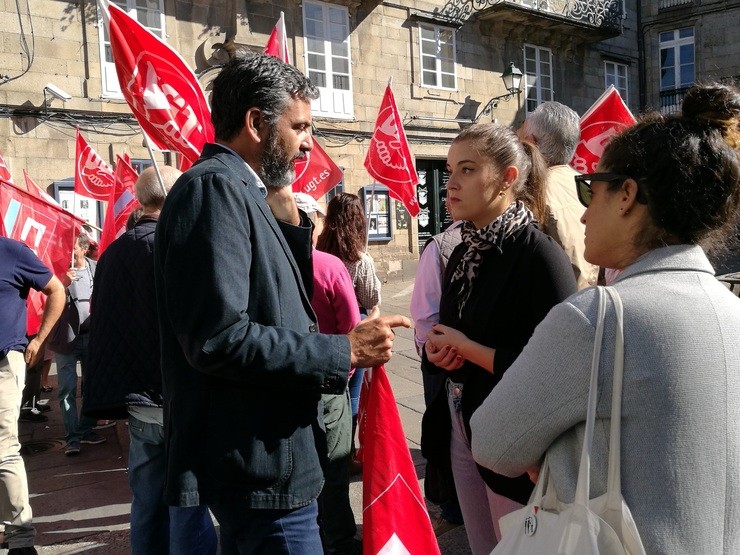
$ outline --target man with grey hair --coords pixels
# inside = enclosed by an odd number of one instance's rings
[[[158,317],[154,278],[154,238],[158,217],[166,195],[153,166],[142,171],[135,185],[135,194],[142,208],[142,214],[133,227],[110,244],[100,258],[95,276],[92,302],[88,362],[84,372],[85,394],[83,400],[83,413],[87,416],[104,419],[128,419],[129,444],[128,475],[133,497],[131,508],[131,550],[134,555],[173,553],[215,555],[217,537],[206,506],[185,507],[169,507],[164,498],[165,478],[165,440]],[[159,168],[165,190],[169,190],[181,173],[172,167],[164,166]]]
[[[577,113],[570,108],[558,102],[544,102],[528,115],[518,132],[519,138],[535,143],[549,166],[548,181],[546,191],[547,214],[542,223],[543,231],[555,239],[564,249],[571,262],[579,290],[597,283],[598,267],[587,262],[584,257],[584,241],[585,227],[581,222],[583,208],[577,197],[574,178],[577,173],[568,165],[580,140],[580,121]]]

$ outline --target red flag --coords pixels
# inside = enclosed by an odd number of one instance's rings
[[[380,107],[373,134],[368,149],[364,164],[369,174],[379,182],[387,186],[391,192],[393,197],[402,201],[411,216],[416,216],[419,212],[419,206],[416,198],[415,187],[418,182],[418,177],[415,170],[409,147],[389,82]]]
[[[8,167],[1,153],[0,154],[0,179],[10,183],[13,183],[11,175]]]
[[[404,433],[397,407],[384,367],[373,368],[371,379],[366,371],[365,380],[369,380],[369,390],[364,382],[362,394],[367,394],[361,424],[360,440],[363,444],[363,552],[367,554],[439,554],[439,549],[426,508]]]
[[[80,226],[84,221],[54,205],[6,181],[0,180],[0,211],[3,223],[3,230],[6,236],[23,242],[31,248],[42,261],[58,277],[62,279],[70,265],[72,252]],[[38,332],[43,310],[43,294],[33,291],[29,295],[27,333],[34,334]]]
[[[100,201],[107,201],[114,184],[114,173],[110,167],[90,146],[80,133],[78,127],[76,137],[76,147],[74,193]]]
[[[23,171],[25,183],[27,189],[30,194],[37,198],[41,198],[46,201],[56,206],[62,208],[57,201],[32,180],[28,174],[27,170],[24,169]]]
[[[283,12],[281,12],[280,17],[269,37],[264,52],[266,54],[271,55],[280,59],[286,63],[290,64],[288,44]]]
[[[115,186],[112,190],[109,198],[99,247],[99,255],[117,238],[125,232],[126,224],[128,217],[139,205],[135,197],[135,185],[138,175],[133,167],[121,157],[117,156],[115,176]]]
[[[614,86],[610,86],[582,117],[580,122],[581,132],[581,138],[570,165],[574,170],[580,173],[593,173],[602,155],[606,144],[610,138],[625,128],[633,125],[636,121]]]
[[[196,161],[205,143],[214,141],[214,132],[210,117],[210,111],[203,91],[193,72],[177,52],[130,17],[115,5],[109,5],[110,24],[109,31],[111,48],[122,93],[143,130],[159,149],[178,151],[192,162]]]
[[[342,172],[318,143],[314,142],[312,151],[308,152],[305,158],[295,162],[295,170],[296,176],[291,189],[295,192],[302,192],[308,194],[317,200],[340,182],[344,176]]]

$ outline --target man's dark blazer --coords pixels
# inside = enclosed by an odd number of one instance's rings
[[[345,390],[350,363],[350,346],[346,336],[319,335],[299,265],[311,265],[311,225],[293,226],[277,222],[258,188],[256,179],[240,156],[218,145],[206,145],[200,160],[176,182],[166,200],[158,224],[155,241],[155,281],[160,319],[167,455],[167,501],[178,506],[243,501],[253,508],[285,509],[305,506],[318,496],[323,483],[321,463],[326,454],[317,410],[321,393],[339,393]]]
[[[501,251],[495,248],[484,252],[469,298],[460,317],[458,307],[458,298],[461,282],[450,284],[451,278],[467,247],[463,242],[454,251],[447,266],[440,304],[440,322],[462,332],[474,341],[495,349],[493,374],[467,361],[461,369],[447,374],[454,382],[464,383],[461,405],[463,418],[469,438],[473,441],[469,424],[470,418],[523,349],[537,326],[553,306],[564,300],[577,290],[571,265],[562,248],[533,224],[529,224],[504,240]],[[479,467],[481,474],[493,491],[526,505],[533,485],[527,476],[511,479]],[[441,394],[446,396],[446,388]]]

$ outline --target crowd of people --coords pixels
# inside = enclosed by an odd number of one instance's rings
[[[70,272],[60,281],[21,243],[0,237],[1,420],[0,505],[7,544],[13,554],[34,554],[34,527],[17,431],[26,370],[43,360],[46,345],[55,352],[67,456],[105,440],[94,430],[100,420],[128,420],[132,553],[216,554],[257,553],[346,554],[362,552],[348,496],[362,371],[391,359],[395,327],[412,325],[403,315],[380,315],[380,282],[366,249],[367,221],[360,198],[346,192],[333,197],[325,209],[308,195],[292,194],[293,163],[312,149],[310,101],[318,97],[317,87],[295,68],[267,55],[237,55],[223,67],[213,84],[211,103],[216,142],[205,146],[199,162],[183,174],[172,168],[145,169],[135,186],[141,208],[97,262],[89,257],[89,236],[79,235]],[[422,442],[429,488],[442,513],[433,524],[437,535],[464,523],[472,553],[489,554],[503,537],[498,519],[528,503],[545,454],[558,499],[573,500],[583,438],[598,306],[597,280],[608,280],[624,301],[624,372],[622,414],[622,490],[647,553],[740,553],[740,466],[740,300],[718,282],[705,252],[718,252],[736,238],[740,209],[740,91],[730,85],[699,85],[687,93],[681,115],[647,117],[610,140],[594,174],[578,175],[567,166],[579,138],[578,115],[565,105],[548,101],[529,114],[518,132],[498,123],[470,125],[453,140],[447,158],[446,204],[455,225],[427,242],[421,256],[411,304],[426,401]],[[605,492],[615,328],[612,322],[604,334],[591,471],[592,496]],[[32,287],[48,296],[39,331],[27,338],[25,298]],[[85,386],[80,411],[76,404],[79,361]]]

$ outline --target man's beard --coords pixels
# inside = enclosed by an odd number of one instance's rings
[[[291,185],[295,178],[294,158],[289,155],[281,143],[278,136],[277,130],[273,128],[268,136],[265,150],[262,156],[260,176],[266,187],[274,187],[279,188]]]

